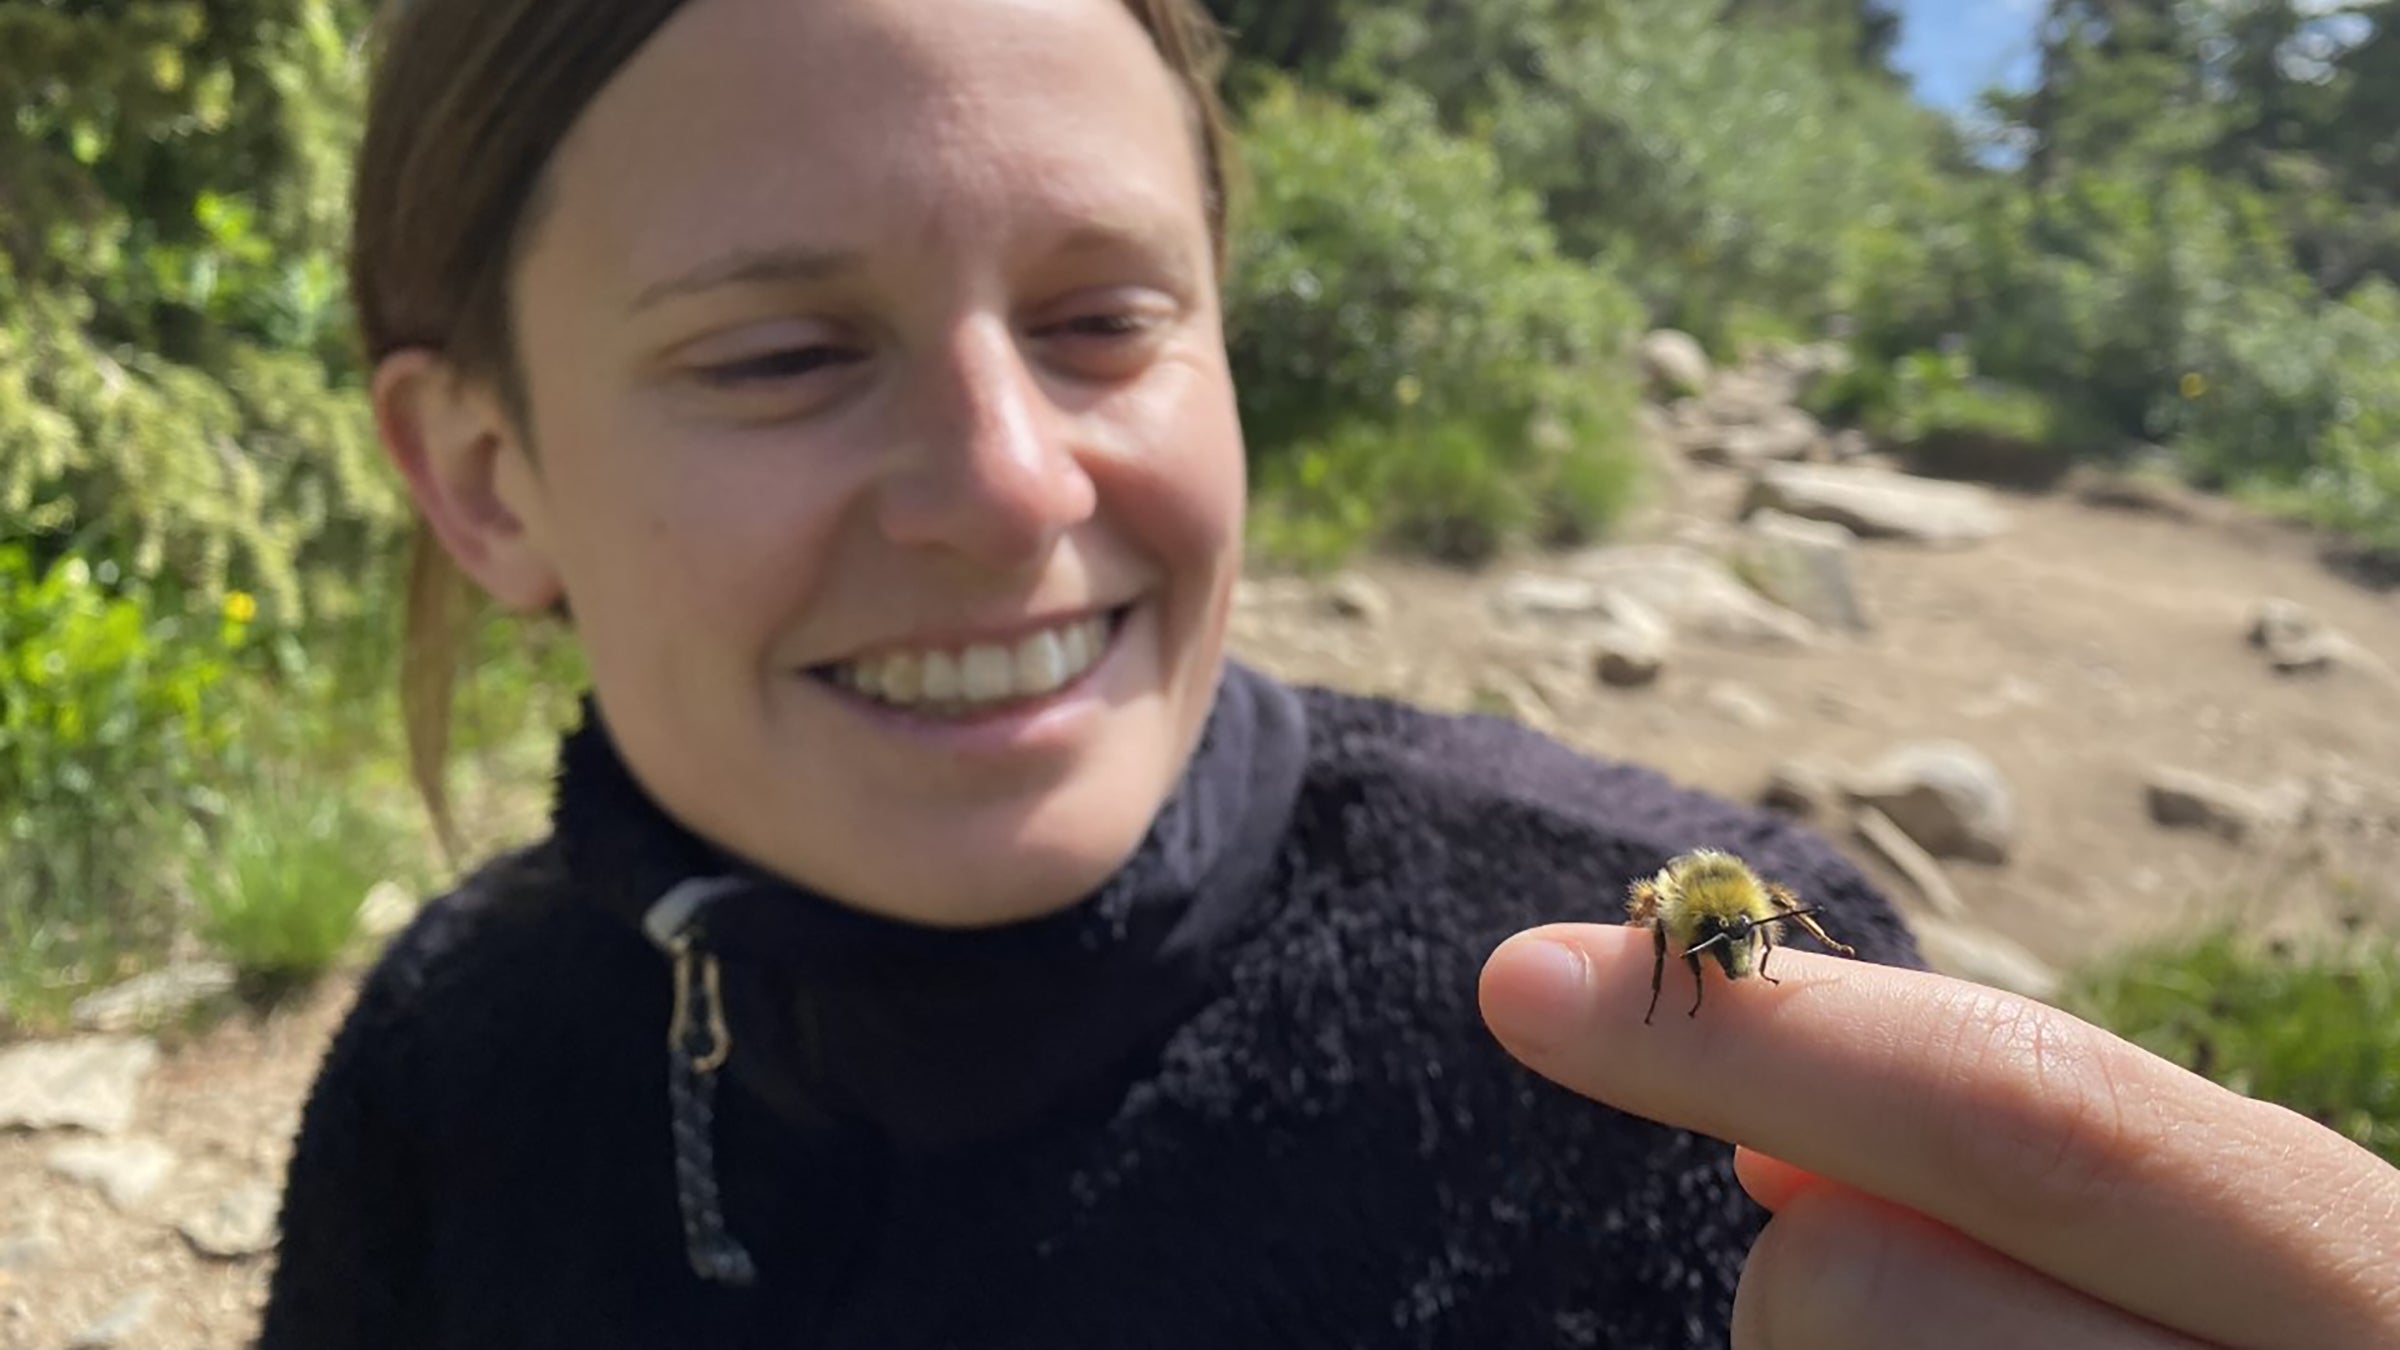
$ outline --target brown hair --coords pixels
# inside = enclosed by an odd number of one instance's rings
[[[584,108],[685,0],[637,0],[568,4],[550,0],[386,0],[357,174],[350,265],[351,285],[370,365],[405,347],[437,349],[463,378],[490,383],[522,431],[531,432],[511,320],[510,280],[540,212],[546,166]],[[476,594],[420,518],[411,543],[400,680],[412,775],[446,851],[459,851],[444,783],[460,654],[478,612]],[[1231,140],[1217,87],[1225,53],[1220,32],[1198,0],[1122,0],[1147,32],[1192,109],[1200,146],[1209,222],[1220,268],[1227,252]]]

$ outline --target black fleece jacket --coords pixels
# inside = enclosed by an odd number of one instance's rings
[[[1763,1218],[1736,1187],[1726,1145],[1620,1114],[1552,1086],[1509,1059],[1480,1023],[1475,996],[1481,962],[1507,934],[1546,920],[1622,918],[1625,882],[1693,846],[1730,848],[1825,909],[1825,924],[1869,959],[1915,964],[1915,949],[1887,903],[1820,838],[1635,768],[1585,757],[1509,723],[1285,686],[1234,663],[1187,777],[1121,875],[1066,914],[997,930],[938,933],[855,913],[727,858],[676,825],[635,787],[594,717],[565,746],[554,832],[430,905],[379,961],[323,1064],[292,1159],[262,1350],[364,1350],[368,1347],[1042,1347],[1723,1347],[1739,1265]],[[639,926],[651,901],[692,877],[724,877],[703,940],[721,959],[732,1052],[699,1153],[669,1125],[671,962]],[[695,1275],[678,1198],[713,1177],[725,1227],[757,1272],[745,1287]]]

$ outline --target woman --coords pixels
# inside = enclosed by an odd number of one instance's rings
[[[1227,207],[1210,30],[1188,0],[415,0],[393,23],[363,149],[355,273],[381,431],[425,522],[418,661],[441,669],[440,563],[513,611],[569,613],[594,678],[586,723],[563,747],[552,835],[477,872],[394,942],[330,1053],[295,1150],[264,1346],[1340,1346],[1977,1344],[2369,1344],[2400,1322],[2400,1295],[2365,1259],[2396,1221],[2392,1176],[2331,1136],[2184,1078],[2053,1014],[1922,973],[1792,954],[1695,1016],[1642,1025],[1647,937],[1545,920],[1621,917],[1626,881],[1695,846],[1730,848],[1794,889],[1868,959],[1914,964],[1893,912],[1822,840],[1508,726],[1281,685],[1224,658],[1223,631],[1240,553],[1244,459],[1217,309]],[[420,704],[418,748],[438,764],[438,704]],[[2300,1222],[2338,1195],[2357,1223]]]

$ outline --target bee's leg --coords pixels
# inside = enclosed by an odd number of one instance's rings
[[[1856,957],[1855,949],[1831,937],[1813,917],[1822,911],[1817,907],[1800,905],[1796,897],[1787,889],[1770,881],[1765,888],[1781,912],[1778,917],[1796,922],[1818,941],[1829,949],[1845,956]]]
[[[1650,1024],[1660,994],[1664,962],[1666,958],[1667,938],[1663,927],[1656,927],[1654,931],[1654,964],[1652,984],[1652,996],[1648,1011],[1645,1016],[1645,1026]]]
[[[1779,986],[1781,982],[1769,973],[1767,967],[1772,952],[1776,947],[1772,925],[1759,925],[1754,929],[1755,935],[1760,944],[1759,960],[1757,972],[1767,983]]]
[[[1700,958],[1695,954],[1687,952],[1684,958],[1691,971],[1695,987],[1695,1000],[1686,1017],[1695,1017],[1702,1004],[1704,988],[1703,967]]]

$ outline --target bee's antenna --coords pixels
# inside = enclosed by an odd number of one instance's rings
[[[1719,931],[1703,941],[1686,949],[1684,955],[1688,957],[1695,955],[1713,946],[1726,942],[1730,936],[1727,932]]]

